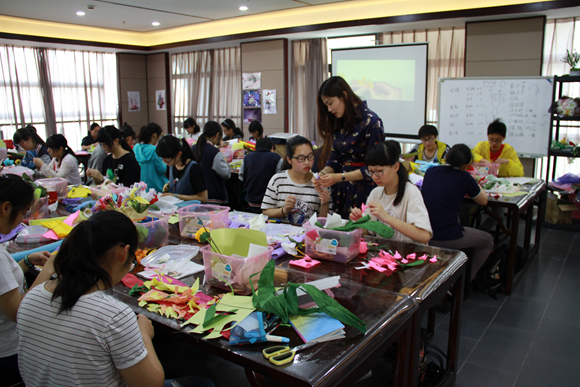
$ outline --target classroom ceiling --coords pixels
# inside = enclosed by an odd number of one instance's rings
[[[137,32],[149,32],[169,28],[254,14],[333,3],[337,3],[352,0],[160,0],[117,0],[113,1],[101,0],[41,0],[41,7],[38,0],[0,0],[0,15],[17,17],[29,19],[122,30]],[[249,7],[246,11],[240,11],[239,6]],[[83,16],[76,15],[80,11],[84,12]],[[155,22],[159,23],[158,27],[151,24]]]

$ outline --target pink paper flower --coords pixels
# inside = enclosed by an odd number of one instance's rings
[[[424,255],[420,256],[418,259],[425,261],[428,257],[425,253]]]
[[[398,251],[396,251],[394,257],[396,259],[401,259],[402,257]]]
[[[408,263],[408,260],[407,259],[403,259],[402,258],[401,263],[406,264]]]
[[[359,248],[359,253],[362,254],[366,253],[368,251],[368,247],[366,242],[362,242],[361,240]]]
[[[367,205],[363,203],[362,205],[361,203],[361,212],[364,214],[368,207]]]
[[[430,260],[429,258],[429,262],[432,263],[436,263],[437,261],[437,257],[435,254]]]
[[[411,253],[413,254],[408,254],[406,258],[408,260],[415,260],[416,258],[416,253]]]

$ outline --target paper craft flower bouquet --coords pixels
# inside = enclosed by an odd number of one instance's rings
[[[127,194],[109,194],[101,198],[97,201],[92,209],[92,213],[103,210],[115,210],[123,213],[134,221],[143,219],[147,217],[149,208],[156,209],[159,208],[153,204],[158,200],[155,190],[147,191],[146,183],[140,182],[131,187]]]
[[[415,266],[423,265],[428,262],[433,263],[437,263],[437,255],[430,257],[426,254],[419,256],[415,253],[408,254],[406,257],[402,257],[397,250],[394,255],[381,249],[379,253],[379,257],[374,257],[364,262],[362,266],[354,268],[358,270],[365,269],[371,269],[385,274],[389,276],[397,270]]]
[[[567,117],[580,116],[580,98],[572,98],[567,96],[563,96],[555,102],[554,101],[553,110],[558,116]]]

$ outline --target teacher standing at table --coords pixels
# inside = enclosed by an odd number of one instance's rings
[[[332,199],[334,208],[343,218],[348,219],[350,211],[353,207],[360,207],[365,201],[372,189],[376,186],[373,181],[364,162],[366,152],[372,147],[384,139],[384,133],[382,121],[377,114],[369,109],[366,102],[361,100],[342,77],[334,76],[326,80],[321,86],[318,93],[318,133],[325,141],[318,161],[319,179],[313,181],[316,188],[332,187]]]

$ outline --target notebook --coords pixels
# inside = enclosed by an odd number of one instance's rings
[[[344,326],[340,321],[323,313],[315,313],[308,315],[299,315],[290,317],[290,323],[305,343],[312,341],[322,342],[340,339],[345,337]]]

